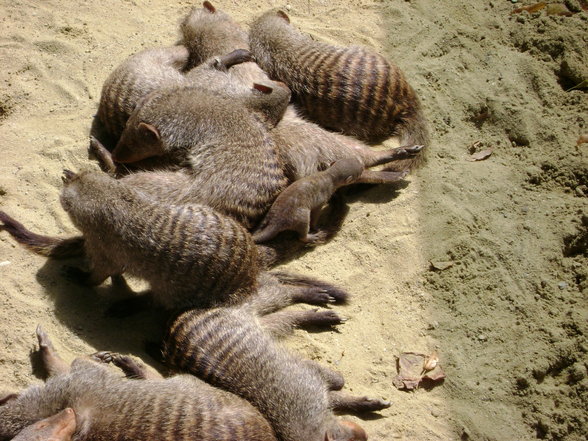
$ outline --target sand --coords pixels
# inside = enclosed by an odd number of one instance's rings
[[[580,134],[587,132],[588,16],[584,10],[569,17],[549,16],[544,11],[511,15],[514,4],[507,0],[456,2],[448,0],[384,1],[338,0],[330,1],[293,1],[287,6],[293,23],[304,31],[333,43],[370,45],[400,66],[420,95],[434,136],[428,163],[403,186],[373,188],[351,197],[350,213],[338,237],[284,267],[337,283],[353,293],[350,305],[336,309],[350,319],[336,332],[297,332],[287,343],[295,349],[343,372],[350,392],[392,400],[392,407],[360,422],[373,440],[581,440],[588,431],[587,332],[588,144],[575,145]],[[0,1],[0,53],[0,207],[37,232],[55,235],[75,234],[75,229],[58,203],[61,170],[97,166],[87,158],[87,138],[103,82],[111,70],[127,56],[144,48],[172,44],[177,38],[177,23],[190,7],[189,1],[127,1],[75,2],[70,0]],[[151,324],[155,314],[144,312],[124,320],[103,316],[110,302],[108,286],[91,290],[71,284],[60,275],[63,261],[48,261],[21,248],[5,232],[0,237],[0,389],[18,389],[39,380],[31,368],[30,351],[35,347],[34,328],[41,322],[66,359],[98,350],[114,350],[145,357],[143,343],[158,334]],[[403,351],[431,352],[437,349],[448,379],[432,390],[398,391],[392,385],[398,355]],[[272,6],[287,7],[278,1],[224,1],[214,3],[244,24]],[[470,153],[493,147],[493,155],[484,161],[469,162]],[[431,270],[430,261],[454,263],[444,271]],[[580,11],[585,2],[567,1],[569,8]]]

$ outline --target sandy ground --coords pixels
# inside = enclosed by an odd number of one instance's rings
[[[587,332],[588,144],[576,146],[578,135],[587,132],[588,14],[582,11],[570,17],[550,16],[545,13],[511,15],[512,3],[506,0],[457,2],[449,0],[336,0],[332,1],[292,1],[288,6],[292,22],[301,29],[333,43],[370,45],[400,65],[421,97],[434,133],[429,163],[402,188],[374,188],[352,197],[350,213],[341,233],[331,242],[288,264],[287,268],[339,283],[353,294],[352,304],[337,309],[351,319],[336,332],[314,333],[299,331],[287,341],[294,349],[342,371],[351,392],[390,399],[393,407],[361,422],[373,440],[534,440],[581,440],[588,430]],[[186,1],[125,1],[77,2],[69,0],[0,0],[0,206],[36,231],[47,234],[72,234],[76,231],[58,203],[63,167],[75,170],[91,165],[86,152],[88,132],[104,78],[123,58],[144,48],[171,44],[177,39],[177,22],[192,5]],[[38,380],[29,363],[36,323],[42,323],[66,358],[105,349],[145,356],[142,343],[157,334],[151,325],[155,315],[145,312],[124,321],[105,317],[109,288],[90,290],[70,284],[60,274],[63,262],[47,261],[26,251],[5,234],[0,234],[0,388],[18,389]],[[392,385],[398,353],[406,350],[428,352],[437,349],[448,378],[433,390],[397,391]],[[279,1],[225,1],[214,4],[244,23],[272,6],[287,7]],[[495,149],[487,161],[468,162],[472,150]],[[448,270],[432,271],[429,261],[454,263]],[[585,2],[567,1],[568,8],[579,11]]]

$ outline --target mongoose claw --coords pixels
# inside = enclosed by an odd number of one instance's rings
[[[369,411],[377,411],[385,409],[391,407],[391,402],[379,399],[375,399],[367,397],[362,397],[361,404],[362,410]]]
[[[106,351],[99,351],[91,355],[92,358],[100,362],[108,364],[113,362],[114,355],[112,352]]]
[[[329,326],[334,326],[345,323],[347,319],[340,316],[335,312],[331,310],[322,310],[320,311],[315,311],[315,318],[314,320],[316,324],[324,325]]]

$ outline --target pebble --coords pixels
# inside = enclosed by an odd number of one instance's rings
[[[481,335],[477,335],[479,336],[477,337],[479,341],[485,341],[487,340],[487,336],[483,335],[485,334],[479,334]]]
[[[559,282],[558,285],[557,285],[560,290],[563,290],[567,288],[568,287],[568,283],[561,281],[563,282]]]
[[[0,262],[0,267],[10,265],[11,262],[9,261],[2,261],[4,262]]]

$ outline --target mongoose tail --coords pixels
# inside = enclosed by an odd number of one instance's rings
[[[60,238],[41,235],[32,232],[23,225],[4,212],[0,210],[0,220],[2,223],[0,230],[5,230],[19,243],[33,252],[46,257],[61,258],[79,257],[84,255],[84,238],[81,236],[76,236],[69,238]]]

